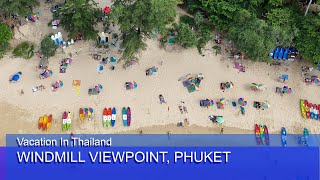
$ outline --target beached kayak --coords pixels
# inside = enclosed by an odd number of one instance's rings
[[[260,130],[261,144],[265,144],[265,140],[264,127],[261,125],[259,125]]]
[[[122,111],[122,115],[123,123],[126,128],[127,125],[127,111],[125,107],[123,107]]]
[[[261,144],[261,140],[260,129],[258,124],[255,124],[255,129],[256,141],[259,146]]]
[[[131,110],[129,106],[127,109],[127,126],[130,126],[131,122]]]
[[[304,100],[301,99],[300,102],[301,113],[303,118],[306,118],[306,111],[304,103]]]
[[[44,117],[43,126],[43,130],[46,130],[48,121],[48,116],[46,114]]]
[[[42,129],[43,125],[43,117],[40,117],[38,123],[38,129]]]
[[[313,104],[310,104],[310,118],[313,119],[315,118],[314,107],[313,109]]]
[[[46,129],[48,129],[46,130],[50,129],[52,122],[52,115],[51,113],[48,117],[48,121]]]
[[[80,108],[79,112],[79,116],[80,120],[84,120],[84,115],[85,117],[84,112],[83,108]]]
[[[110,108],[108,108],[107,115],[107,127],[111,127],[112,113],[112,109]]]
[[[65,111],[62,116],[62,128],[63,130],[67,130],[67,117],[68,115],[66,111]]]
[[[306,117],[309,118],[310,118],[310,109],[309,104],[307,100],[304,101],[305,103]]]
[[[268,129],[266,125],[264,125],[264,129],[265,141],[266,145],[269,145],[270,143],[269,134]]]
[[[309,132],[307,128],[304,128],[303,135],[304,135],[305,145],[308,146],[308,142]]]
[[[112,112],[111,125],[113,127],[114,127],[116,120],[116,109],[117,108],[113,107]]]
[[[281,132],[281,136],[282,144],[283,146],[287,146],[287,141],[286,137],[287,133],[285,128],[283,127],[282,126]]]
[[[107,125],[107,108],[104,108],[103,113],[103,121],[102,119],[103,123],[103,127],[106,127]]]
[[[68,112],[67,121],[67,130],[70,130],[71,128],[71,121],[72,115],[71,117],[71,112]]]

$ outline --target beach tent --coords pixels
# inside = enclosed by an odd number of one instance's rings
[[[280,50],[280,48],[278,46],[275,51],[274,56],[273,58],[276,59],[278,59],[279,54]]]
[[[318,76],[311,76],[311,82],[315,82],[313,83],[318,84],[320,80]]]
[[[238,100],[238,104],[243,107],[247,105],[247,100],[246,102],[244,98],[239,98]]]
[[[98,65],[97,68],[98,73],[99,72],[103,71],[104,67],[103,65]]]

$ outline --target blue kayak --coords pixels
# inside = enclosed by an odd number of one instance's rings
[[[114,127],[116,120],[116,109],[117,108],[113,107],[112,112],[111,122],[111,126]]]
[[[283,146],[287,146],[287,141],[286,137],[287,133],[286,134],[286,129],[283,127],[281,131],[281,135],[282,143]]]
[[[126,128],[127,125],[127,110],[124,106],[122,110],[122,115],[123,123]]]

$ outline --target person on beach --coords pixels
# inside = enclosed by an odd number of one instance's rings
[[[166,103],[166,102],[162,94],[160,94],[159,97],[160,100],[160,104],[165,103]]]
[[[221,134],[223,134],[224,129],[222,127],[220,133]]]
[[[23,88],[20,93],[21,95],[25,95],[24,94]]]

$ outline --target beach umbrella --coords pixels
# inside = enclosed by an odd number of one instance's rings
[[[219,116],[216,118],[216,122],[221,124],[222,123],[224,122],[224,118],[221,116]]]
[[[134,86],[132,87],[137,88],[137,84],[134,80],[133,85]]]
[[[291,94],[292,93],[292,89],[291,88],[287,86],[283,86],[283,92],[289,94]]]
[[[246,102],[244,98],[240,98],[238,99],[238,103],[240,106],[244,106],[243,107],[247,105],[247,100]]]
[[[18,81],[19,80],[21,75],[22,75],[22,72],[19,72],[15,74],[11,77],[12,82],[13,81]]]
[[[259,90],[259,86],[255,83],[251,83],[253,84],[250,84],[250,89],[254,91],[258,91]]]
[[[281,76],[281,80],[282,79],[288,80],[288,74],[282,74]]]
[[[59,80],[59,86],[62,87],[63,87],[63,81]]]
[[[98,65],[97,67],[97,71],[100,71],[98,72],[103,71],[104,68],[103,65]]]
[[[50,76],[50,78],[53,74],[54,73],[50,70],[48,70],[48,72]]]
[[[229,101],[224,98],[222,98],[218,101],[222,104],[225,105],[229,103]]]
[[[265,85],[261,84],[258,85],[258,90],[261,91],[266,91],[267,89],[267,87]]]
[[[57,89],[60,85],[60,82],[58,81],[56,81],[54,85]]]
[[[84,108],[84,114],[88,114],[88,108]]]
[[[111,9],[109,6],[106,6],[103,10],[103,12],[107,14],[110,13]]]
[[[263,108],[268,109],[270,106],[269,102],[266,100],[264,102],[263,100],[262,106]]]
[[[227,89],[234,87],[234,86],[233,82],[229,81],[227,82],[226,83],[226,88],[229,88]]]

